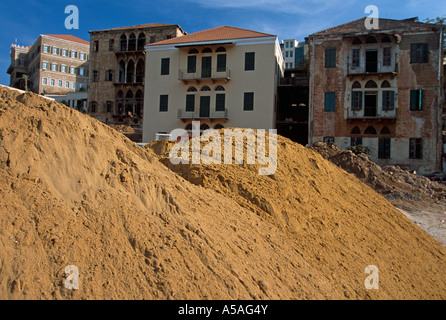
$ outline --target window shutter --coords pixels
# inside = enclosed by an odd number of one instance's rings
[[[358,96],[359,102],[358,110],[362,110],[363,96],[363,92],[361,92],[363,91],[359,92]]]
[[[422,61],[424,62],[428,62],[428,54],[429,52],[428,43],[423,43],[422,46]]]
[[[195,101],[195,95],[193,94],[188,94],[190,95],[186,95],[186,112],[192,112],[194,111]]]
[[[390,93],[390,106],[389,110],[394,110],[394,104],[395,92],[393,91],[388,92]]]
[[[410,110],[413,110],[411,111],[417,110],[417,106],[416,108],[417,102],[417,97],[416,90],[411,90],[410,93]]]

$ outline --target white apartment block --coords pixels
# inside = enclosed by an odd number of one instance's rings
[[[235,127],[259,129],[275,129],[275,113],[277,86],[283,71],[283,59],[277,36],[244,29],[224,26],[150,44],[146,48],[146,56],[143,142],[149,142],[155,139],[158,134],[167,134],[178,128],[192,130],[192,121],[200,121],[200,130],[212,128]]]

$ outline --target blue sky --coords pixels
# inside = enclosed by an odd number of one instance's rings
[[[89,41],[88,31],[156,22],[178,24],[187,32],[191,33],[223,25],[245,28],[277,35],[279,40],[290,39],[304,40],[309,34],[368,15],[364,10],[369,5],[376,5],[379,10],[379,17],[384,18],[401,19],[418,16],[420,20],[446,15],[446,1],[442,0],[423,1],[419,0],[310,0],[306,1],[292,0],[129,0],[79,0],[59,0],[47,1],[25,0],[18,1],[2,0],[0,19],[0,83],[9,85],[9,76],[6,71],[10,63],[9,53],[11,44],[17,39],[17,44],[31,46],[40,34],[71,34]],[[64,12],[67,5],[76,5],[79,10],[79,30],[66,30],[64,23],[67,16]]]

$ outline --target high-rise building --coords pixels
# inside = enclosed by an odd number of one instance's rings
[[[6,72],[10,75],[10,86],[22,89],[26,88],[31,91],[40,94],[63,95],[69,92],[73,92],[87,89],[88,81],[88,70],[89,42],[70,35],[51,35],[41,34],[32,46],[25,47],[16,44],[12,44],[10,53],[11,59],[11,64]]]

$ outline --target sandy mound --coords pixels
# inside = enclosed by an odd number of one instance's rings
[[[425,298],[444,297],[446,293],[445,269],[446,263],[446,250],[439,243],[418,227],[380,195],[351,175],[324,159],[317,153],[279,136],[278,141],[278,168],[273,176],[258,176],[258,165],[209,165],[183,164],[173,165],[168,157],[168,151],[159,154],[173,145],[164,141],[154,141],[148,146],[153,152],[157,151],[160,159],[166,166],[192,183],[214,190],[225,197],[233,199],[241,206],[256,213],[260,218],[282,230],[292,244],[309,265],[327,276],[331,285],[346,298],[363,298],[372,293],[363,289],[364,269],[366,265],[375,265],[379,268],[383,289],[373,293],[373,298]],[[202,142],[200,146],[204,147],[206,143]]]
[[[151,151],[141,149],[115,130],[77,111],[30,93],[20,93],[1,88],[0,93],[0,299],[330,299],[399,298],[444,299],[446,295],[446,250],[369,188],[319,155],[279,138],[279,171],[273,176],[259,176],[253,166],[181,166],[183,175],[199,186],[193,185],[161,164]],[[379,290],[365,290],[366,265],[376,265],[379,269]],[[79,290],[65,289],[65,267],[75,265],[79,271]]]

